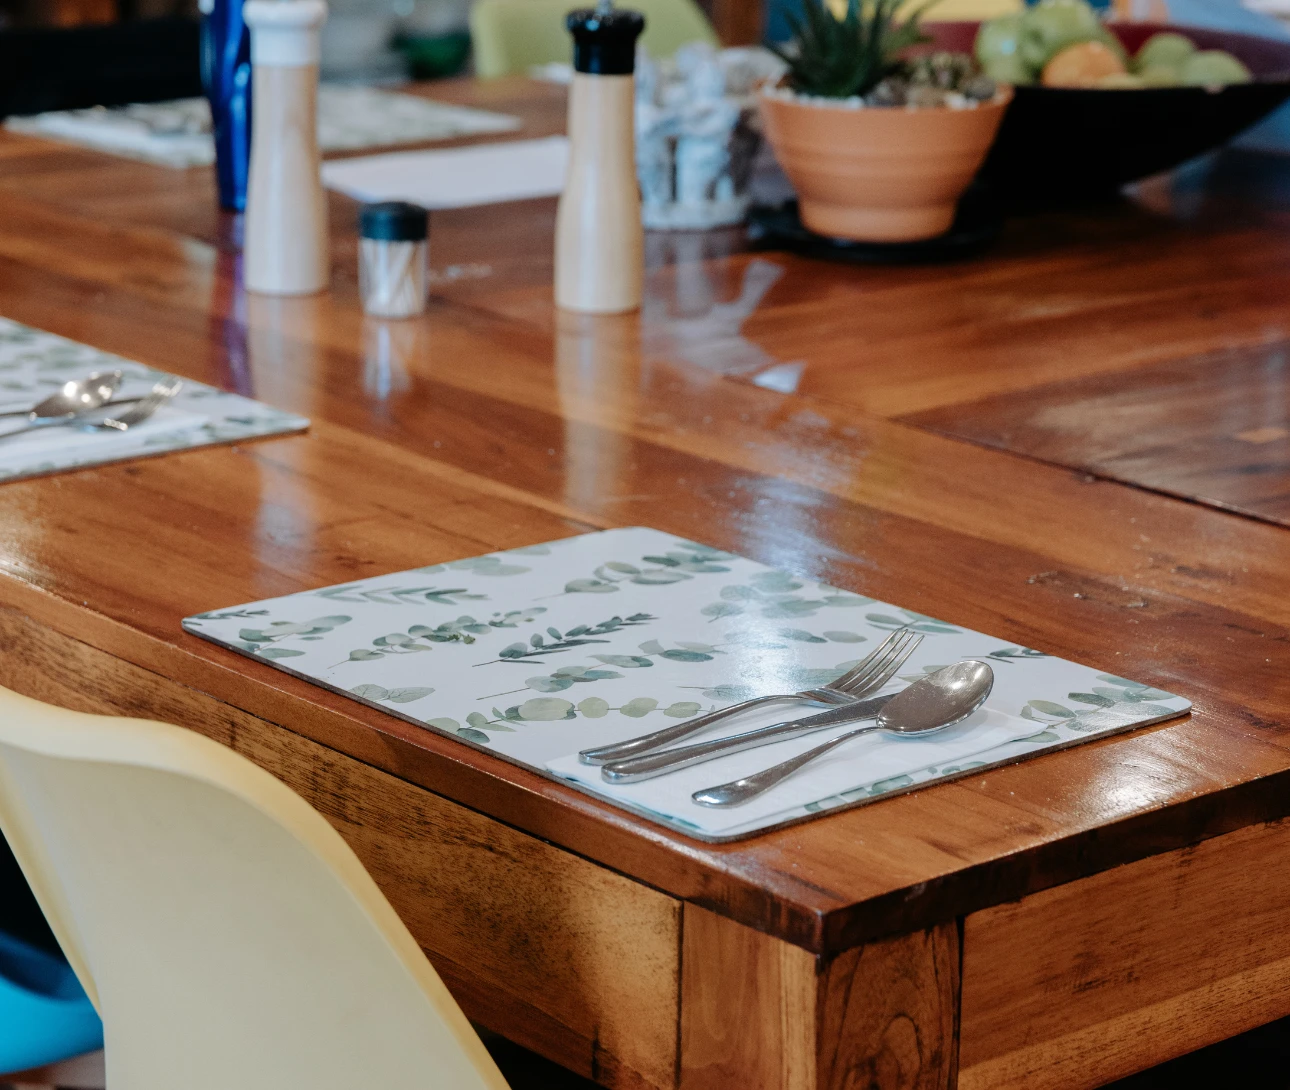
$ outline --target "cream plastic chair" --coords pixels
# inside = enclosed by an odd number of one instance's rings
[[[83,714],[49,706],[0,688],[0,825],[78,976],[104,1019],[107,1087],[115,1090],[505,1090],[506,1083],[474,1031],[403,924],[347,845],[319,814],[283,784],[230,750],[189,731],[154,722]]]
[[[1023,11],[1025,7],[1024,0],[940,0],[930,8],[924,17],[927,22],[987,20],[1006,14],[1011,14]]]
[[[553,62],[572,63],[572,40],[564,22],[570,10],[579,7],[595,7],[594,3],[577,4],[569,0],[475,0],[469,15],[476,75],[486,79],[526,73],[533,67]],[[634,0],[629,6],[645,15],[645,28],[641,42],[654,58],[670,57],[682,44],[701,41],[717,47],[720,43],[709,21],[694,0]]]

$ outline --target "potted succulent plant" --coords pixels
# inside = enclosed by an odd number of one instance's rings
[[[958,200],[982,162],[996,134],[1012,92],[979,72],[971,56],[942,53],[909,56],[910,48],[923,40],[917,23],[924,7],[901,19],[897,12],[905,0],[806,0],[803,15],[792,22],[793,41],[778,51],[789,69],[778,85],[764,89],[760,101],[766,134],[783,169],[797,189],[801,218],[807,228],[822,235],[864,241],[909,241],[934,237],[950,229]]]

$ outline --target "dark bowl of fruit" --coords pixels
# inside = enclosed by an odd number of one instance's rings
[[[1015,86],[1015,96],[980,175],[1003,197],[1032,202],[1098,195],[1175,166],[1223,144],[1268,115],[1290,96],[1290,42],[1192,27],[1100,22],[1082,0],[1046,0],[1024,12],[981,23],[925,23],[936,49],[973,51],[986,74]]]

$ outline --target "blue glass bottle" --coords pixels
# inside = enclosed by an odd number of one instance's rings
[[[252,70],[250,56],[250,36],[243,19],[242,0],[202,0],[200,6],[203,13],[201,43],[202,77],[212,116],[220,207],[239,212],[245,209],[251,140],[251,118]]]

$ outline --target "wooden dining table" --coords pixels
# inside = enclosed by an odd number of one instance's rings
[[[309,416],[307,434],[193,450],[0,485],[0,684],[58,705],[170,721],[219,740],[280,777],[328,817],[368,867],[470,1019],[609,1087],[693,1090],[1084,1088],[1107,1082],[1290,1013],[1290,159],[1236,149],[1087,206],[1015,212],[989,251],[962,262],[916,266],[837,264],[758,247],[743,229],[649,234],[645,304],[639,314],[598,318],[556,312],[552,302],[553,199],[435,212],[431,218],[432,297],[425,316],[396,323],[363,318],[356,293],[355,203],[332,195],[332,289],[307,299],[246,295],[240,284],[238,221],[217,211],[210,170],[178,171],[6,132],[0,135],[0,315]],[[692,839],[441,733],[420,727],[184,633],[180,619],[198,612],[615,526],[648,525],[1190,698],[1191,715],[721,845]],[[423,85],[415,93],[520,115],[525,138],[562,129],[565,92],[555,85],[506,80]]]

